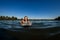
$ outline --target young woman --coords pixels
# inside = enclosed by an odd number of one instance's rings
[[[24,26],[31,26],[31,22],[29,20],[27,16],[25,16],[24,19],[21,20],[21,25]]]

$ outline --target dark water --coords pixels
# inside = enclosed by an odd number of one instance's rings
[[[48,33],[50,36],[55,35],[60,33],[60,21],[31,21],[32,22],[32,26],[31,27],[29,27],[30,29],[37,29],[38,30],[38,29],[47,30],[48,31]],[[21,32],[30,32],[28,30],[22,30],[24,27],[22,27],[20,26],[20,21],[19,20],[11,21],[11,20],[2,20],[0,21],[0,28],[7,29],[7,30],[16,31],[17,32],[17,31],[21,31]],[[55,30],[53,31],[53,30]],[[54,28],[55,28],[55,29]],[[49,30],[49,31],[48,30]]]
[[[32,27],[30,28],[38,28],[36,29],[46,28],[57,27],[55,26],[59,27],[60,25],[60,21],[31,21],[32,23]],[[20,26],[20,21],[16,21],[18,20],[14,21],[9,20],[11,21],[6,20],[8,21],[5,20],[4,21],[0,21],[0,28],[7,28],[5,29],[12,28],[24,28]]]

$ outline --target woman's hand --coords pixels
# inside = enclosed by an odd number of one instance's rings
[[[32,23],[29,21],[28,22],[28,23],[31,27]]]

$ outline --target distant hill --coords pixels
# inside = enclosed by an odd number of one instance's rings
[[[55,20],[60,20],[60,16],[56,17],[58,18],[55,18]]]

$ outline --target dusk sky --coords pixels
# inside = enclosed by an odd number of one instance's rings
[[[50,18],[48,19],[53,18],[60,16],[60,0],[0,0],[0,16],[14,16],[18,18],[23,18],[24,16],[28,16],[30,18],[43,18],[41,19]]]

